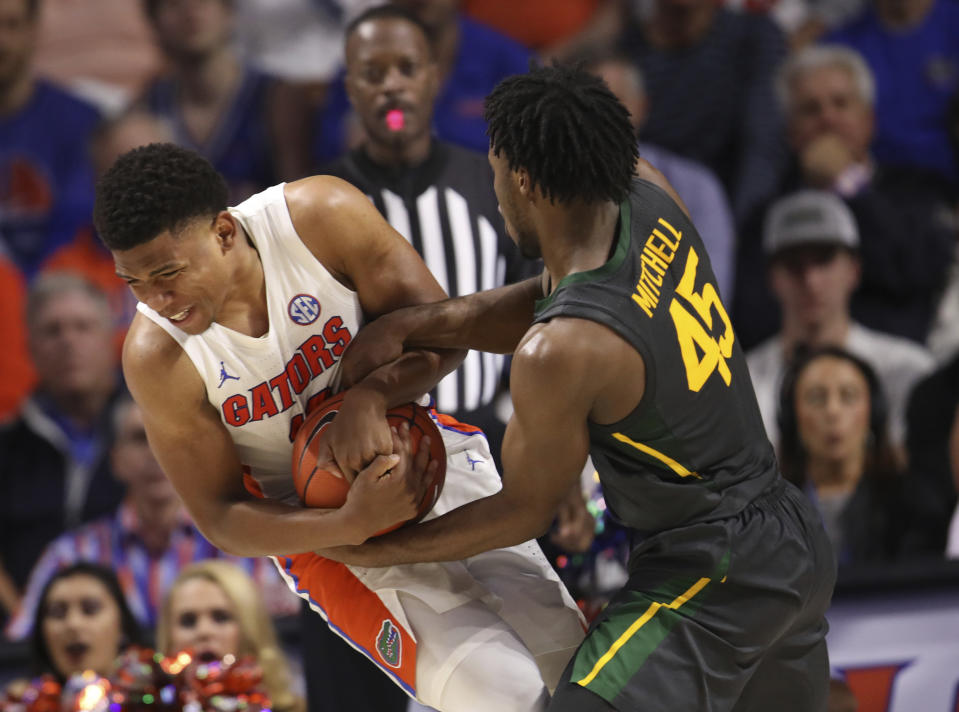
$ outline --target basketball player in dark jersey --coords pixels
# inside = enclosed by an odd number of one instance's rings
[[[783,481],[763,428],[742,352],[717,289],[705,248],[676,193],[655,169],[636,157],[627,113],[598,78],[556,65],[504,80],[486,100],[496,192],[511,236],[527,255],[544,258],[544,278],[443,302],[395,312],[376,322],[351,345],[345,366],[354,377],[416,345],[453,346],[514,353],[511,386],[515,409],[503,442],[503,490],[422,525],[328,553],[343,560],[368,565],[454,559],[541,535],[591,454],[611,512],[637,533],[627,582],[596,622],[569,664],[549,710],[760,711],[816,712],[825,709],[828,681],[825,616],[835,579],[835,562],[819,519],[800,491]]]

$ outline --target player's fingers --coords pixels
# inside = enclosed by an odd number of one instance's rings
[[[413,461],[413,471],[418,475],[417,480],[417,492],[421,497],[425,492],[428,484],[438,466],[438,462],[430,460],[430,440],[429,436],[424,435],[419,443],[418,449]]]
[[[398,464],[400,459],[397,455],[392,454],[390,455],[379,455],[372,460],[369,465],[362,470],[359,475],[375,480],[386,475],[394,467]]]

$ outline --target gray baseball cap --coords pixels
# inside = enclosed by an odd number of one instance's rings
[[[762,245],[764,254],[769,257],[789,248],[808,245],[834,245],[853,250],[858,249],[860,240],[855,218],[846,204],[833,193],[815,190],[803,190],[787,196],[773,203],[766,215]]]

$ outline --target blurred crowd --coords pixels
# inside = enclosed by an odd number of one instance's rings
[[[124,390],[118,354],[136,305],[95,234],[91,218],[95,181],[121,153],[147,143],[169,140],[203,153],[226,178],[234,204],[278,182],[329,171],[361,186],[435,270],[456,260],[429,260],[423,204],[439,182],[467,176],[484,184],[454,188],[476,216],[477,235],[442,235],[448,246],[463,240],[492,261],[472,278],[462,269],[440,280],[453,296],[523,277],[536,268],[516,260],[497,214],[487,165],[483,99],[501,78],[526,71],[531,60],[581,62],[604,79],[631,112],[641,155],[663,172],[684,200],[703,239],[748,363],[769,439],[777,448],[783,473],[817,503],[842,567],[959,556],[959,220],[959,0],[393,0],[0,0],[0,373],[0,624],[9,640],[32,639],[38,671],[60,676],[108,657],[154,628],[159,650],[176,652],[178,635],[207,615],[231,620],[240,632],[209,655],[277,649],[230,577],[255,579],[272,617],[292,616],[300,607],[268,560],[240,560],[216,551],[195,527],[149,450],[139,411]],[[587,467],[581,509],[564,511],[544,546],[586,608],[601,606],[603,592],[618,587],[632,536],[612,519]],[[436,68],[425,80],[415,64],[384,82],[368,53],[387,41],[348,37],[354,17],[383,3],[401,6],[419,21],[426,42],[401,38]],[[451,403],[467,423],[479,419],[497,450],[509,390],[503,385]],[[108,613],[114,629],[56,642],[75,606],[81,618]],[[394,137],[377,135],[383,96],[405,111],[407,126]],[[507,364],[474,357],[476,373],[492,373],[505,384]],[[263,653],[267,680],[290,674],[275,653]],[[277,709],[297,709],[303,700],[274,697]],[[219,613],[180,611],[183,600]],[[459,207],[447,196],[444,220]]]

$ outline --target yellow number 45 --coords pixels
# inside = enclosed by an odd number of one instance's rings
[[[694,290],[699,259],[694,249],[690,248],[682,278],[674,293],[683,297],[693,308],[700,319],[696,318],[677,298],[673,297],[669,310],[675,325],[689,388],[692,392],[698,392],[716,369],[727,386],[731,383],[731,372],[725,360],[731,356],[734,339],[733,329],[727,313],[713,285],[707,281],[698,295]],[[713,307],[722,322],[724,331],[718,339],[711,335],[713,328]]]

